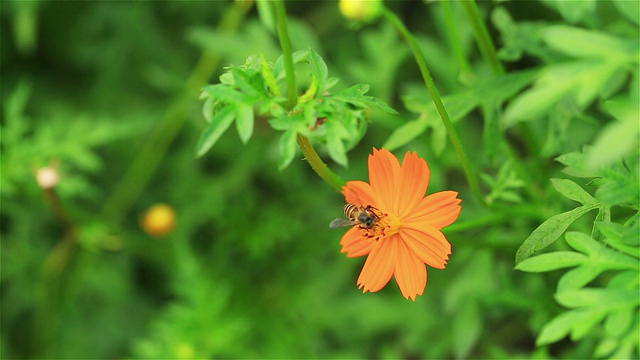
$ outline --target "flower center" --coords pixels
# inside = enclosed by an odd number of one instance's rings
[[[370,238],[376,241],[385,239],[393,235],[398,233],[401,228],[403,223],[401,218],[393,214],[383,213],[379,211],[374,211],[377,218],[371,229],[365,229],[365,237]]]

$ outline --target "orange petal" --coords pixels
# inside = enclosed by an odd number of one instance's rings
[[[396,190],[396,198],[397,204],[394,204],[398,210],[397,214],[403,217],[412,212],[424,197],[430,180],[430,172],[426,161],[418,156],[415,152],[413,154],[406,152],[401,169],[401,175],[398,188]]]
[[[348,181],[342,189],[342,193],[344,194],[346,202],[360,206],[364,206],[371,205],[379,209],[377,197],[371,186],[367,183],[362,181]]]
[[[340,243],[342,246],[341,253],[347,253],[347,256],[352,258],[357,257],[364,256],[369,254],[374,243],[372,239],[363,237],[363,231],[358,226],[354,226],[345,233],[342,238]]]
[[[396,194],[397,185],[400,178],[401,168],[397,158],[390,152],[384,148],[379,150],[373,148],[373,154],[368,157],[369,177],[370,183],[374,192],[378,195],[378,199],[382,207],[397,214],[397,208],[393,208],[393,199]]]
[[[398,261],[395,270],[395,278],[402,293],[406,299],[411,298],[414,302],[417,296],[423,294],[427,284],[427,272],[425,264],[416,256],[412,252],[408,247],[401,243],[399,246],[398,255]]]
[[[451,252],[451,245],[443,234],[439,230],[432,228],[413,228],[409,227],[404,224],[400,232],[400,235],[406,245],[417,258],[432,267],[440,269],[444,269]]]
[[[454,191],[443,191],[426,196],[420,203],[413,212],[406,216],[405,223],[417,222],[423,225],[429,226],[440,229],[452,224],[458,217],[461,211],[461,199],[457,198],[458,193]]]
[[[363,292],[369,291],[374,292],[378,291],[384,287],[390,280],[394,272],[396,266],[398,253],[398,244],[400,240],[397,236],[381,240],[375,242],[361,272],[357,282],[359,288],[363,289]]]

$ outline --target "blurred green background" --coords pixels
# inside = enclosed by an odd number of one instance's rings
[[[541,192],[542,206],[507,219],[498,215],[493,226],[445,229],[454,251],[446,271],[429,270],[429,286],[416,303],[403,299],[394,281],[379,293],[363,295],[355,284],[364,259],[347,259],[340,251],[341,230],[330,230],[327,223],[340,215],[344,199],[321,181],[299,155],[287,169],[278,172],[278,134],[259,118],[253,138],[243,146],[233,128],[201,159],[194,158],[195,144],[205,124],[198,96],[201,85],[217,82],[227,64],[241,65],[248,56],[262,54],[273,62],[280,53],[277,37],[264,26],[251,2],[209,1],[82,2],[76,1],[1,1],[2,182],[0,218],[2,245],[0,356],[6,358],[452,358],[579,357],[589,353],[567,341],[536,351],[535,335],[559,310],[552,297],[558,274],[531,275],[513,271],[515,251],[531,231],[548,216],[566,210],[569,201],[546,202],[550,192]],[[286,3],[294,49],[312,48],[326,59],[330,76],[341,78],[341,89],[357,83],[371,84],[371,94],[399,109],[401,117],[372,112],[368,134],[350,154],[350,168],[329,165],[345,179],[367,180],[366,158],[373,146],[381,147],[393,130],[415,115],[404,110],[400,97],[423,83],[405,42],[384,22],[355,30],[340,14],[336,2],[291,1]],[[441,7],[432,3],[409,1],[388,4],[419,37],[440,92],[447,95],[462,90],[467,73],[454,62]],[[490,215],[473,200],[452,147],[436,152],[425,135],[396,151],[399,156],[410,149],[428,160],[433,175],[428,193],[446,189],[458,190],[463,201],[461,224]],[[529,155],[535,141],[514,131],[511,138],[528,162],[545,171],[531,173],[532,181],[548,189],[548,179],[562,168],[549,160],[561,151],[575,149],[592,137],[598,126],[587,121],[572,127],[571,136],[559,139],[547,153]],[[553,8],[540,2],[480,3],[484,15],[501,5],[518,21],[564,21]],[[155,239],[138,226],[142,214],[155,203],[168,203],[177,213],[177,226],[171,234]],[[59,221],[33,174],[44,165],[58,167],[61,179],[55,190],[72,223],[72,230]],[[461,9],[453,6],[453,17],[470,69],[479,74],[487,73]],[[480,113],[471,113],[458,130],[474,161],[480,161],[482,123]],[[533,56],[511,63],[511,69],[524,69],[540,64]],[[533,129],[539,146],[548,129]],[[500,44],[498,31],[491,27],[491,36]]]

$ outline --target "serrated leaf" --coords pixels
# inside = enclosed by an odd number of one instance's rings
[[[570,251],[559,251],[546,254],[542,254],[537,256],[528,258],[519,263],[515,268],[517,270],[529,272],[544,272],[581,265],[589,258],[583,254]]]
[[[297,137],[297,132],[293,129],[289,129],[282,134],[279,143],[280,157],[278,162],[278,166],[279,170],[283,170],[291,163],[295,156],[297,149],[296,143]]]
[[[236,124],[238,133],[241,140],[245,145],[252,136],[254,128],[254,111],[252,106],[248,105],[242,105],[237,107],[236,113],[237,115]]]
[[[200,157],[210,150],[211,148],[229,127],[235,118],[235,108],[231,106],[228,106],[217,113],[214,117],[211,122],[201,135],[196,146],[196,156]]]
[[[572,181],[567,179],[562,179],[552,178],[550,180],[555,189],[559,192],[564,196],[570,199],[578,202],[584,205],[596,203],[596,199],[593,197],[583,189],[579,185]]]
[[[525,259],[535,252],[545,248],[552,243],[556,241],[573,222],[588,212],[596,208],[596,205],[584,205],[575,209],[551,217],[544,222],[527,237],[517,251],[516,256],[516,265]]]

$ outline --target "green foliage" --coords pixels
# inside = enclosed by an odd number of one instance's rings
[[[481,197],[474,197],[450,137],[403,36],[385,19],[356,29],[348,25],[335,2],[285,2],[297,87],[291,92],[272,1],[169,2],[2,2],[0,164],[0,358],[171,358],[470,358],[521,359],[638,358],[640,277],[639,74],[640,5],[635,1],[547,1],[475,2],[499,61],[497,68],[479,49],[478,34],[462,2],[385,2],[414,33],[446,109],[481,186]],[[428,287],[415,303],[403,300],[393,282],[379,292],[362,294],[355,284],[365,259],[345,259],[339,250],[342,231],[329,229],[328,222],[339,216],[345,199],[308,168],[310,143],[320,156],[314,166],[337,167],[335,176],[349,180],[367,180],[367,159],[372,147],[386,147],[399,156],[414,150],[430,164],[429,193],[449,189],[459,192],[463,208],[459,221],[443,230],[453,247],[446,270],[429,269]],[[149,235],[140,225],[147,208],[162,201],[178,214],[174,231],[162,237]],[[34,175],[45,166],[59,172],[60,182],[52,189],[40,188]]]
[[[204,87],[201,99],[205,99],[204,116],[210,124],[203,132],[196,146],[196,156],[201,156],[209,151],[235,119],[240,138],[245,143],[252,137],[254,124],[254,107],[258,108],[259,115],[267,115],[272,118],[268,123],[276,130],[281,131],[279,169],[285,169],[294,158],[296,150],[296,135],[301,134],[317,141],[325,143],[330,157],[337,163],[347,167],[347,150],[355,146],[362,137],[366,129],[366,121],[364,109],[370,108],[392,113],[398,113],[379,99],[365,95],[369,90],[369,86],[361,84],[332,93],[330,89],[337,83],[337,79],[328,77],[327,65],[317,53],[310,49],[303,51],[299,51],[293,54],[294,64],[304,63],[309,65],[311,81],[308,89],[298,99],[297,103],[288,111],[285,104],[287,99],[282,97],[284,87],[285,71],[282,55],[274,64],[267,63],[264,57],[249,57],[244,65],[231,68],[220,77],[221,83]]]

